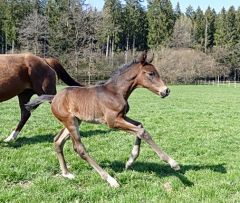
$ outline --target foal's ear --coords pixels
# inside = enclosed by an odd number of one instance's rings
[[[139,60],[143,65],[146,61],[147,57],[147,52],[145,51],[143,52],[142,52],[139,58]]]
[[[153,62],[154,56],[154,52],[151,57],[147,59],[147,62],[151,64]]]

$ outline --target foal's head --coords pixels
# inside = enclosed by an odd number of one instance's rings
[[[140,68],[140,72],[138,73],[137,80],[138,86],[141,86],[150,90],[155,93],[159,95],[163,98],[169,95],[170,94],[170,90],[165,84],[162,80],[157,70],[154,65],[151,64],[152,60],[153,62],[153,56],[151,60],[147,60],[147,55],[146,53],[142,53],[139,60],[141,64]]]

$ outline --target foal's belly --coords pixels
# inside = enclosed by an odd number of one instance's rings
[[[102,118],[96,118],[92,119],[88,119],[90,120],[85,119],[84,121],[88,123],[97,124],[106,124],[106,121]]]
[[[100,111],[95,111],[92,109],[84,108],[84,110],[75,112],[75,116],[80,120],[88,123],[99,124],[105,124],[106,122],[104,118],[104,116],[102,112]]]

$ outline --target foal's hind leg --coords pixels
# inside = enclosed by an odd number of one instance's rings
[[[55,148],[60,165],[61,170],[62,172],[62,176],[66,177],[70,179],[73,179],[74,177],[74,175],[73,175],[68,171],[66,163],[63,152],[63,147],[65,143],[69,137],[69,131],[65,128],[61,130],[58,135],[54,138]]]
[[[156,152],[160,159],[170,164],[171,168],[172,168],[175,170],[180,170],[180,167],[176,161],[170,157],[170,156],[157,146],[157,145],[153,140],[149,133],[141,126],[137,126],[133,123],[135,122],[128,121],[121,117],[118,117],[115,121],[114,126],[115,128],[119,128],[126,131],[134,133],[135,135],[141,139],[142,139],[148,143],[155,152]]]
[[[21,111],[21,118],[15,130],[3,141],[8,142],[15,140],[23,127],[31,115],[31,113],[27,110],[26,109],[24,105],[29,101],[33,94],[33,91],[31,90],[25,90],[24,92],[18,95],[20,109]]]
[[[135,143],[130,156],[128,161],[126,162],[125,167],[127,169],[132,166],[133,162],[138,158],[140,150],[141,139],[138,137],[136,137]]]
[[[141,139],[138,137],[136,137],[135,143],[128,161],[126,162],[125,167],[127,169],[129,168],[138,157],[140,152]],[[135,123],[133,124],[137,126],[141,126],[143,125],[139,122],[133,120],[127,117],[125,119],[129,122]]]
[[[96,163],[96,161],[92,159],[86,151],[85,147],[81,141],[81,140],[78,128],[78,122],[76,118],[71,118],[70,120],[66,121],[63,122],[66,128],[69,130],[72,141],[74,145],[74,148],[81,158],[86,161],[98,172],[102,179],[106,180],[112,187],[119,187],[119,185],[116,180],[112,177]]]

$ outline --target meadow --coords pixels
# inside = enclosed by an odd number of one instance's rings
[[[7,144],[2,141],[15,126],[19,118],[19,111],[17,98],[8,101],[0,104],[0,202],[108,202],[185,202],[240,202],[240,87],[198,85],[200,86],[180,85],[178,86],[170,86],[171,92],[169,97],[162,99],[147,90],[141,89],[136,90],[129,99],[130,111],[128,115],[132,118],[141,122],[150,133],[157,144],[181,164],[181,170],[177,172],[173,171],[170,166],[159,159],[146,143],[142,143],[140,156],[130,170],[125,170],[124,166],[130,154],[134,141],[134,136],[121,131],[111,130],[105,126],[83,123],[80,129],[82,140],[91,156],[120,183],[120,188],[114,189],[101,179],[99,175],[85,162],[79,158],[72,148],[72,144],[69,140],[64,148],[67,162],[72,173],[77,177],[73,180],[64,179],[60,175],[60,170],[54,149],[53,140],[55,134],[59,132],[62,126],[51,114],[49,104],[44,104],[34,111],[32,116],[15,142]]]

